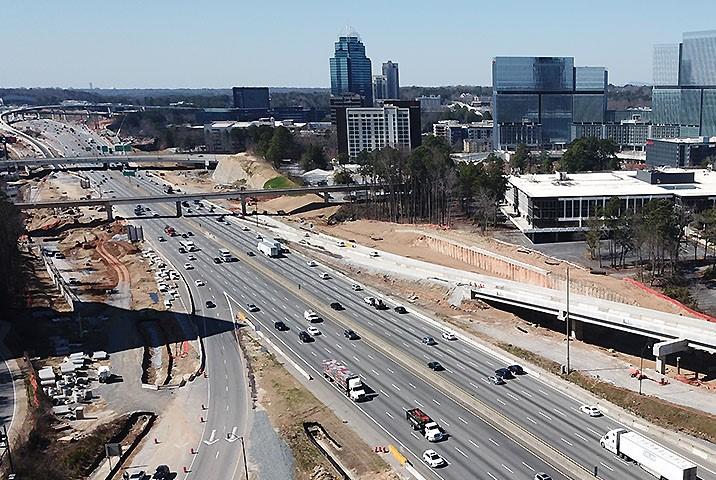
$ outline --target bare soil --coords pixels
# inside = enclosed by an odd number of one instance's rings
[[[311,421],[320,423],[329,435],[342,447],[340,452],[332,452],[346,468],[350,469],[355,478],[369,480],[398,480],[398,476],[391,470],[389,466],[362,441],[359,436],[337,418],[328,407],[323,404],[289,374],[273,355],[264,351],[258,341],[243,329],[240,338],[246,352],[257,382],[258,396],[258,405],[266,410],[273,426],[290,447],[295,460],[295,480],[338,479],[337,473],[316,447],[310,442],[303,429],[303,423]]]

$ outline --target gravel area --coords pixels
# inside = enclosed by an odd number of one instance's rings
[[[265,411],[257,409],[252,416],[253,420],[248,437],[247,454],[251,462],[259,472],[258,477],[263,480],[282,480],[293,478],[293,469],[294,459],[288,446],[273,428]]]

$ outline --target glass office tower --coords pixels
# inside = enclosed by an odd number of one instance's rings
[[[680,125],[681,136],[716,136],[716,31],[684,32],[682,44],[656,45],[654,48],[652,106],[654,123],[665,125]]]
[[[331,88],[331,94],[336,96],[353,93],[361,96],[364,100],[364,106],[373,106],[371,61],[365,54],[365,47],[356,32],[350,32],[345,35],[341,36],[335,44],[335,54],[330,60]]]
[[[606,97],[607,71],[602,67],[574,67],[574,59],[570,57],[496,57],[493,61],[493,91],[494,145],[499,149],[512,148],[529,138],[531,146],[558,146],[572,142],[572,123],[604,123],[606,116]]]

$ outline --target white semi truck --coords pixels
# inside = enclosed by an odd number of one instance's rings
[[[262,253],[268,257],[279,257],[282,252],[282,248],[281,243],[276,241],[271,241],[263,240],[258,243],[257,249]]]
[[[361,401],[366,398],[365,388],[359,375],[353,373],[343,364],[336,360],[325,360],[322,362],[324,377],[328,380],[332,382],[336,385],[355,402]]]
[[[656,443],[634,432],[623,429],[612,429],[601,438],[600,443],[602,447],[620,457],[634,461],[643,469],[660,480],[697,480],[697,466],[689,461],[679,456]]]

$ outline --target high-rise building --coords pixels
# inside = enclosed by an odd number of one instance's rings
[[[672,125],[680,125],[681,136],[716,136],[716,31],[684,32],[682,44],[656,45],[654,49],[652,102],[652,119],[655,124]]]
[[[251,109],[270,110],[270,102],[269,87],[232,87],[234,108],[243,109]]]
[[[387,86],[386,79],[385,75],[373,75],[373,96],[374,102],[388,98],[387,93]]]
[[[381,107],[346,107],[337,109],[336,116],[338,147],[339,152],[347,154],[350,158],[354,158],[364,150],[369,152],[387,147],[391,147],[406,152],[410,151],[420,145],[421,141],[420,107],[419,102],[406,100],[385,100]]]
[[[399,68],[398,63],[393,63],[391,60],[382,64],[382,73],[386,80],[386,86],[387,94],[385,98],[392,99],[400,99],[399,72]]]
[[[372,71],[371,62],[365,53],[365,47],[357,33],[352,31],[340,36],[335,45],[335,54],[330,60],[331,88],[331,94],[336,96],[352,93],[360,95],[363,99],[363,106],[373,106],[372,83]]]
[[[572,141],[572,125],[576,123],[605,123],[606,114],[607,70],[602,67],[574,67],[574,59],[570,57],[495,57],[492,67],[493,89],[494,146],[498,149],[513,148],[520,143],[540,147],[551,147],[565,145]]]

